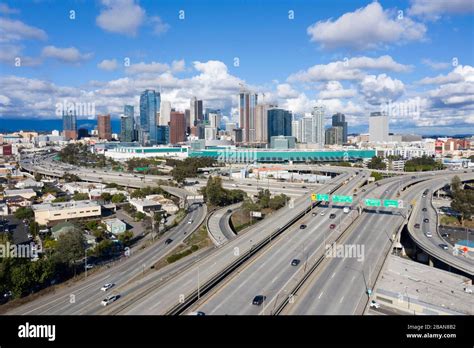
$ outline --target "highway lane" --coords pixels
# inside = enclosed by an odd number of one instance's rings
[[[329,314],[362,314],[364,307],[359,304],[367,297],[366,292],[367,288],[371,288],[378,270],[376,266],[382,267],[383,258],[391,242],[390,238],[403,221],[403,216],[368,212],[363,214],[346,238],[340,245],[363,247],[363,258],[358,255],[344,255],[345,257],[327,257],[327,262],[322,269],[318,270],[308,279],[295,297],[293,304],[288,304],[282,314],[296,314],[301,315],[316,314],[320,315]],[[391,198],[395,196],[398,189],[397,184],[392,183],[381,187],[373,193],[383,198]]]
[[[272,233],[280,227],[285,225],[294,216],[296,216],[310,205],[309,197],[302,197],[295,200],[294,204],[281,209],[273,214],[272,219],[265,219],[256,225],[252,226],[247,232],[218,248],[210,255],[172,279],[172,281],[166,282],[150,293],[145,296],[139,296],[118,312],[121,314],[164,314],[173,307],[179,304],[181,300],[197,290],[199,284],[203,284],[215,276],[221,273],[223,269],[230,265],[251,249],[255,245],[269,237]],[[336,181],[344,180],[349,177],[349,174],[342,174]]]
[[[316,253],[321,256],[324,251],[324,245],[335,239],[342,232],[337,228],[333,230],[329,229],[329,224],[334,223],[338,226],[347,219],[351,220],[348,214],[344,214],[341,207],[322,207],[313,209],[316,216],[309,215],[300,223],[307,224],[306,229],[300,229],[300,225],[296,224],[277,239],[248,264],[238,270],[214,291],[199,303],[190,308],[188,312],[198,310],[210,314],[246,314],[253,315],[266,312],[264,307],[270,307],[267,314],[271,311],[272,303],[279,296],[288,296],[288,292],[284,294],[285,290],[292,289],[299,277],[303,275],[306,267],[304,262],[309,258],[315,258]],[[359,175],[337,191],[338,194],[349,194],[364,181]],[[259,294],[266,295],[268,306],[255,306],[251,304],[253,297]],[[302,261],[296,266],[292,266],[291,261],[296,258]],[[337,219],[328,219],[331,213],[337,214]],[[353,210],[354,218],[357,213]],[[320,216],[321,212],[324,212],[324,216]]]
[[[431,201],[433,192],[442,187],[446,184],[450,184],[453,176],[458,175],[461,180],[474,180],[474,173],[463,174],[459,173],[451,173],[451,175],[446,175],[442,178],[430,181],[426,183],[417,185],[417,193],[414,197],[416,203],[408,225],[409,232],[416,244],[420,247],[427,253],[449,265],[458,269],[470,275],[474,275],[474,260],[461,255],[455,255],[453,246],[442,239],[438,232],[436,211],[432,206]],[[448,244],[448,250],[442,249],[438,244]],[[421,196],[424,190],[430,190],[425,198]],[[414,228],[415,223],[420,223],[420,228]],[[429,230],[433,237],[427,237],[426,234]],[[429,219],[428,223],[423,223],[424,217]],[[426,213],[422,210],[426,207]]]
[[[114,283],[117,285],[112,289],[107,292],[110,293],[120,292],[122,287],[135,278],[140,275],[152,265],[165,256],[188,236],[191,231],[195,229],[201,224],[205,217],[207,212],[206,206],[192,205],[188,218],[184,219],[180,224],[166,233],[156,242],[143,250],[132,252],[131,256],[118,262],[109,268],[104,268],[90,275],[85,279],[65,288],[60,288],[53,293],[44,295],[33,301],[16,308],[6,314],[29,314],[33,315],[60,314],[83,314],[90,313],[100,310],[100,301],[104,298],[106,294],[99,290],[105,283]],[[164,242],[168,237],[174,240],[170,245],[165,245]],[[71,304],[71,295],[74,295],[75,302]],[[192,224],[187,223],[189,219],[193,220]]]

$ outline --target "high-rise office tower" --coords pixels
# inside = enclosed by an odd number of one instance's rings
[[[312,143],[317,144],[321,147],[323,147],[325,143],[324,136],[325,138],[325,134],[324,111],[324,107],[322,106],[315,106],[313,109],[312,113],[313,123],[313,130],[314,132],[312,136]]]
[[[335,127],[331,127],[325,130],[325,144],[328,145],[342,145],[343,143],[343,127],[337,126]]]
[[[220,128],[222,118],[222,114],[220,110],[218,109],[206,109],[206,114],[205,118],[210,126],[213,128]]]
[[[301,142],[304,143],[312,143],[313,135],[314,131],[313,122],[313,117],[309,116],[306,116],[299,120],[301,125],[300,127],[301,129]]]
[[[295,120],[291,122],[292,128],[291,135],[295,137],[298,142],[302,142],[301,137],[301,124],[300,120]]]
[[[172,144],[176,144],[182,142],[186,140],[185,132],[186,134],[186,124],[185,117],[184,113],[176,112],[171,112],[170,119],[170,131],[169,129],[170,137],[170,143]]]
[[[244,143],[255,142],[255,109],[257,104],[258,98],[257,94],[252,93],[247,90],[242,90],[239,95],[239,118],[240,122],[239,125],[242,130],[243,141]]]
[[[167,125],[161,125],[157,126],[157,144],[160,145],[166,145],[170,143],[170,127]]]
[[[259,143],[267,143],[269,138],[268,135],[268,113],[269,105],[265,104],[257,104],[255,111],[255,141]]]
[[[140,121],[141,137],[140,141],[142,145],[152,145],[156,144],[157,138],[157,127],[156,116],[160,109],[161,101],[160,92],[157,93],[153,90],[146,90],[140,94]]]
[[[203,121],[204,117],[203,116],[203,104],[202,100],[197,100],[197,98],[193,97],[190,102],[190,119],[189,124],[190,122],[190,127],[194,126]]]
[[[108,115],[98,115],[97,118],[97,123],[98,135],[99,139],[111,140],[112,139],[111,130],[111,123],[110,114],[106,114]]]
[[[186,127],[186,131],[189,135],[190,133],[190,129],[191,125],[190,120],[190,109],[185,109],[184,115],[185,113]]]
[[[267,111],[268,116],[267,137],[268,135],[267,142],[270,143],[271,137],[274,136],[291,136],[291,125],[292,115],[289,111],[282,109],[276,108],[272,108]]]
[[[335,127],[342,127],[343,129],[343,133],[342,138],[343,143],[347,143],[348,125],[345,119],[345,115],[341,113],[337,113],[332,116],[332,126]]]
[[[63,135],[67,140],[72,139],[77,139],[77,119],[75,111],[72,110],[68,113],[63,111],[62,117],[63,125]]]
[[[162,101],[160,106],[160,110],[159,125],[163,125],[165,126],[169,125],[170,119],[171,107],[171,103],[168,101]]]
[[[120,141],[125,142],[131,142],[135,140],[134,111],[134,107],[131,105],[125,105],[124,108],[124,114],[125,115],[121,116],[120,123]]]
[[[371,112],[369,119],[369,142],[389,142],[389,122],[388,117],[385,113],[377,112]]]

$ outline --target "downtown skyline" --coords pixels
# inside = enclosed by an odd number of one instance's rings
[[[329,2],[280,1],[275,3],[234,1],[223,4],[212,1],[194,2],[106,0],[81,2],[2,2],[0,6],[0,51],[0,118],[55,118],[56,104],[65,102],[94,103],[96,114],[81,118],[96,119],[97,114],[110,114],[115,120],[121,116],[125,104],[134,106],[137,115],[140,93],[149,88],[161,93],[161,100],[170,102],[172,107],[184,112],[193,96],[204,102],[204,108],[218,108],[233,121],[238,121],[238,97],[241,84],[259,95],[259,102],[273,103],[298,115],[310,113],[315,105],[324,105],[327,126],[332,115],[338,112],[344,113],[349,124],[349,131],[367,131],[369,114],[389,103],[416,103],[420,111],[418,115],[397,115],[391,118],[390,129],[399,132],[426,134],[474,133],[474,53],[465,40],[473,34],[473,5],[471,1],[458,0],[446,7],[442,1],[353,1],[333,3]],[[20,66],[15,66],[16,58],[21,58]]]

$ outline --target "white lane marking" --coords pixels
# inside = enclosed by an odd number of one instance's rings
[[[339,302],[339,303],[343,303],[342,302],[344,299],[344,295]]]
[[[319,296],[318,295],[318,299],[320,299],[324,293],[325,292],[321,292]]]
[[[331,279],[335,276],[336,272],[334,272],[331,277]]]

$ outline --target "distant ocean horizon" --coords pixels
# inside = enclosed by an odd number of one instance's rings
[[[54,130],[62,131],[63,127],[62,123],[62,119],[48,119],[30,118],[32,119],[19,118],[15,119],[11,118],[0,118],[0,133],[23,131],[34,131],[44,133],[49,133]],[[79,119],[77,121],[77,129],[84,128],[90,131],[96,128],[97,124],[97,120]],[[120,121],[111,119],[112,133],[120,133]]]

